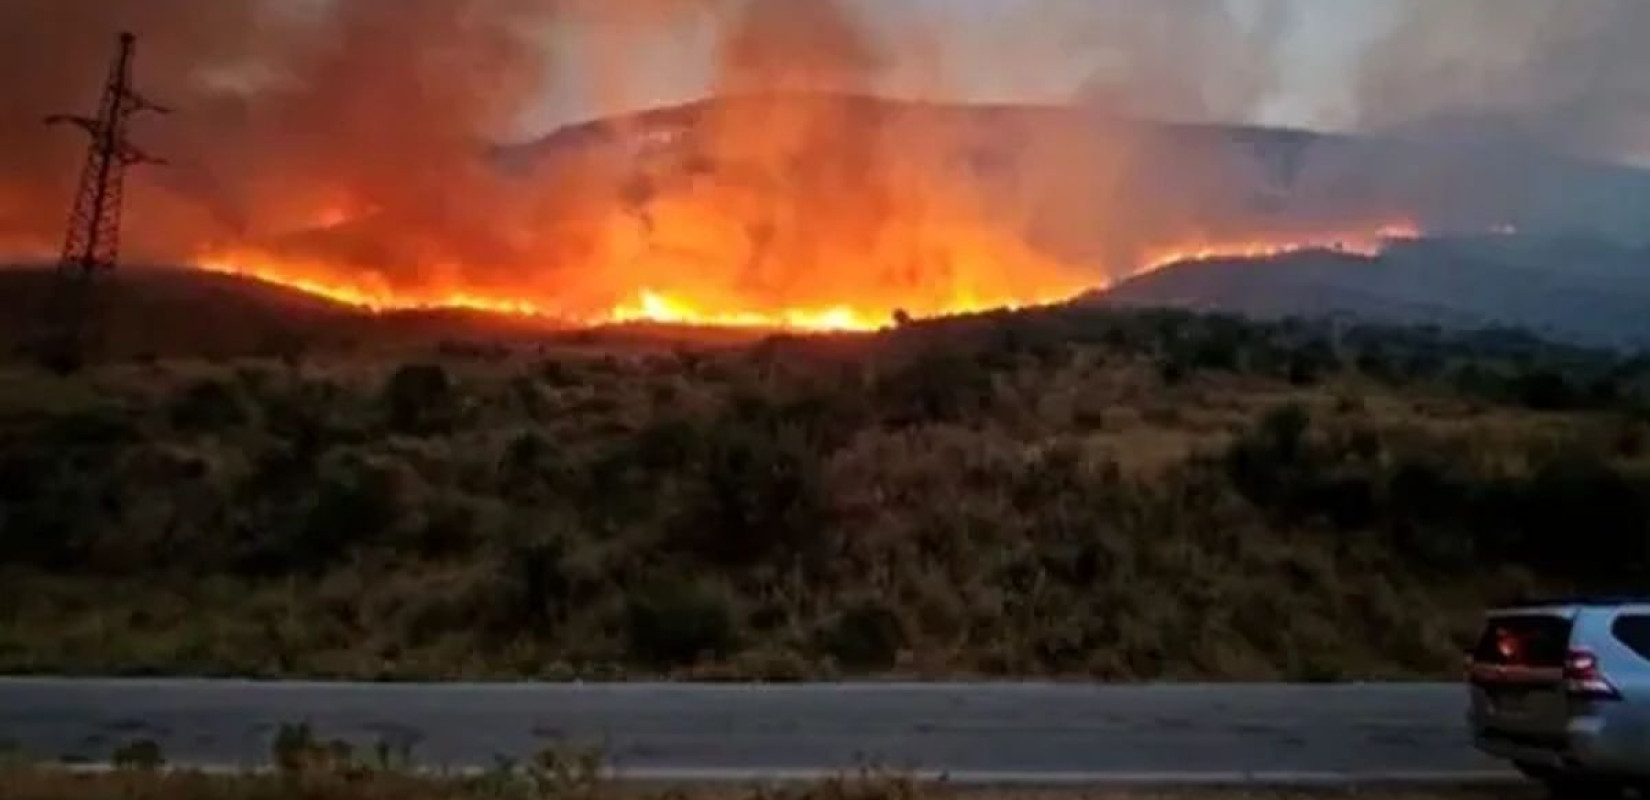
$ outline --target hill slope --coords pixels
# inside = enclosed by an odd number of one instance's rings
[[[1314,251],[1267,259],[1237,259],[1178,264],[1131,280],[1090,298],[1091,302],[1135,306],[1163,306],[1235,312],[1264,318],[1338,316],[1398,324],[1435,324],[1453,327],[1518,327],[1560,341],[1601,346],[1650,348],[1650,250],[1593,239],[1516,237],[1429,240],[1403,244],[1374,259]]]
[[[973,175],[984,198],[1017,197],[1028,174],[1046,173],[1053,164],[1073,178],[1094,170],[1102,194],[1047,199],[1095,208],[1095,214],[1128,207],[1147,195],[1172,201],[1181,212],[1194,215],[1243,213],[1258,224],[1268,221],[1279,227],[1309,227],[1315,221],[1405,214],[1430,230],[1474,232],[1510,224],[1525,232],[1576,234],[1642,241],[1650,230],[1650,170],[1588,162],[1515,145],[1465,138],[1430,140],[1366,138],[1251,126],[1172,124],[1131,121],[1076,108],[1051,106],[961,105],[822,95],[788,95],[708,100],[570,126],[533,142],[499,149],[497,157],[508,169],[554,173],[557,167],[602,154],[643,169],[659,161],[679,160],[692,149],[694,137],[708,134],[719,113],[743,104],[760,104],[764,111],[785,120],[790,105],[832,103],[833,118],[850,120],[840,136],[905,138],[913,152],[943,153],[965,173]],[[1053,243],[1080,251],[1104,243],[1061,241]],[[685,159],[692,170],[716,166]]]
[[[488,340],[537,339],[567,329],[554,321],[452,310],[417,310],[377,313],[334,302],[308,293],[247,278],[189,269],[134,267],[100,277],[94,298],[100,314],[99,351],[109,358],[277,356],[317,352],[365,351],[434,344],[447,340]],[[54,276],[50,269],[34,267],[0,267],[0,354],[19,355],[38,326]]]
[[[189,673],[370,678],[979,676],[1079,676],[1103,679],[1323,679],[1452,675],[1484,604],[1513,593],[1641,586],[1650,574],[1650,479],[1645,362],[1553,348],[1525,339],[1261,324],[1177,313],[1065,309],[913,325],[874,337],[771,340],[750,348],[402,361],[382,358],[287,366],[263,360],[93,370],[65,379],[0,366],[0,672]]]
[[[1277,316],[1353,315],[1381,322],[1522,326],[1565,341],[1612,346],[1650,345],[1650,326],[1641,312],[1650,288],[1650,174],[1640,169],[1580,161],[1503,144],[1469,140],[1423,141],[1360,138],[1248,127],[1131,123],[1071,109],[1012,106],[959,106],[841,97],[784,97],[707,101],[572,127],[500,155],[511,168],[553,178],[558,167],[598,153],[635,168],[641,186],[715,171],[719,166],[686,156],[722,111],[738,103],[761,103],[781,114],[792,103],[832,103],[840,117],[850,120],[845,136],[894,138],[924,152],[944,152],[990,203],[1002,199],[1006,218],[1030,217],[1029,239],[1056,256],[1105,264],[1120,232],[1114,223],[1147,205],[1174,230],[1209,230],[1215,240],[1274,231],[1304,231],[1403,216],[1426,230],[1432,239],[1396,249],[1372,264],[1321,253],[1258,261],[1186,264],[1122,284],[1107,295],[1107,302],[1175,305]],[[1043,209],[1024,215],[1029,175],[1047,174],[1052,162],[1090,192],[1069,195],[1058,180]],[[1484,232],[1511,228],[1519,235],[1484,237]],[[1112,171],[1085,184],[1084,171]]]

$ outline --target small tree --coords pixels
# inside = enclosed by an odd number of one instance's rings
[[[657,667],[671,667],[691,665],[706,655],[724,655],[732,649],[735,636],[731,602],[724,590],[704,582],[676,576],[666,576],[655,580],[630,596],[626,608],[626,625],[630,649],[635,656]]]
[[[841,665],[856,670],[886,670],[895,666],[900,651],[905,645],[905,630],[898,616],[884,604],[874,601],[865,601],[846,608],[826,632],[824,639],[825,648]]]
[[[217,380],[203,380],[190,386],[173,401],[170,411],[172,424],[183,431],[214,431],[246,424],[251,416],[249,402],[238,386]]]
[[[396,430],[408,433],[434,433],[450,425],[456,413],[457,395],[454,383],[443,366],[432,364],[413,364],[402,366],[391,376],[383,392],[383,400],[389,425]]]

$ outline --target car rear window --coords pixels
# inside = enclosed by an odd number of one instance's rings
[[[1482,664],[1531,667],[1560,667],[1564,664],[1572,628],[1571,621],[1562,617],[1547,615],[1498,616],[1489,620],[1474,650],[1474,660]]]
[[[1632,650],[1643,659],[1650,660],[1650,615],[1624,615],[1616,620],[1612,628],[1612,632],[1616,639]]]

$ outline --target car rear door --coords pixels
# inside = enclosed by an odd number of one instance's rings
[[[1621,610],[1610,622],[1610,636],[1616,645],[1606,666],[1609,678],[1624,700],[1633,705],[1644,708],[1646,714],[1650,716],[1650,607],[1635,607]]]
[[[1565,747],[1570,708],[1564,681],[1564,669],[1575,618],[1572,611],[1557,609],[1522,611],[1490,615],[1472,653],[1469,672],[1473,695],[1472,711],[1481,734],[1522,746],[1560,750]]]
[[[1605,666],[1607,676],[1621,697],[1612,714],[1612,725],[1622,738],[1620,746],[1634,754],[1644,773],[1650,776],[1650,606],[1635,606],[1622,609],[1611,622],[1609,634],[1614,643],[1609,661]]]

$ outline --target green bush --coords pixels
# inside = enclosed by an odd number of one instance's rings
[[[1543,411],[1559,411],[1575,407],[1583,401],[1582,393],[1561,373],[1548,369],[1541,369],[1524,373],[1513,380],[1511,390],[1519,402],[1532,409]]]
[[[515,543],[509,547],[501,564],[501,585],[507,599],[499,621],[502,631],[533,630],[544,631],[564,614],[572,593],[573,581],[565,566],[568,545],[565,539],[557,537],[541,537]]]
[[[990,370],[981,364],[977,356],[953,351],[941,351],[922,355],[878,381],[875,391],[878,398],[878,407],[890,422],[897,425],[907,425],[936,422],[957,422],[982,412],[990,405],[995,390]]]
[[[111,766],[117,770],[132,771],[153,771],[165,766],[165,759],[159,744],[150,739],[142,739],[126,743],[116,748],[111,755]]]
[[[707,581],[674,576],[662,576],[654,579],[627,596],[625,614],[627,641],[632,655],[643,662],[656,667],[680,667],[695,664],[703,658],[724,656],[733,650],[736,636],[732,602],[724,589]]]
[[[239,568],[246,572],[263,575],[318,571],[336,562],[359,547],[390,540],[410,522],[410,514],[420,505],[421,481],[405,464],[389,457],[369,457],[347,452],[330,455],[317,471],[300,479],[292,497],[272,497],[255,525],[235,543]],[[269,468],[279,470],[283,461],[274,461]]]
[[[905,645],[904,627],[898,615],[890,608],[880,602],[872,600],[857,603],[840,612],[825,634],[823,643],[826,650],[840,665],[855,671],[884,671],[894,667],[900,651]]]
[[[389,427],[400,432],[419,434],[435,433],[447,429],[455,420],[459,400],[457,388],[445,368],[435,364],[410,364],[401,367],[393,373],[384,388],[382,399]]]
[[[355,770],[357,766],[353,746],[342,740],[322,741],[308,722],[295,724],[282,724],[278,729],[271,743],[271,754],[273,763],[281,772],[294,775],[316,775],[335,774]]]
[[[1293,403],[1270,411],[1248,432],[1229,447],[1225,457],[1227,470],[1234,485],[1247,497],[1261,506],[1283,510],[1289,509],[1301,492],[1305,483],[1315,479],[1316,473],[1309,461],[1310,455],[1307,438],[1312,419],[1305,408]]]
[[[705,450],[700,456],[697,479],[690,489],[685,507],[674,524],[677,538],[693,555],[719,565],[742,566],[773,558],[800,557],[815,560],[822,556],[829,522],[820,458],[793,429],[752,428],[728,423],[706,435]]]
[[[1523,563],[1564,574],[1594,585],[1605,584],[1627,589],[1650,577],[1650,487],[1641,480],[1634,480],[1591,453],[1565,453],[1543,462],[1515,495],[1505,498],[1508,517],[1504,522],[1518,536],[1512,556]]]
[[[197,432],[209,432],[245,425],[252,419],[252,411],[248,400],[237,385],[217,380],[203,380],[190,386],[174,400],[170,412],[171,423],[181,430]]]

